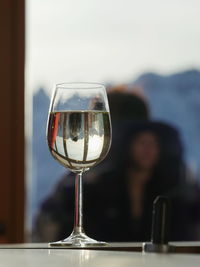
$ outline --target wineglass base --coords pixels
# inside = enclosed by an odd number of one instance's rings
[[[49,246],[52,247],[67,247],[71,246],[76,247],[83,247],[100,246],[107,246],[108,244],[108,243],[100,241],[97,241],[93,239],[88,237],[86,234],[82,233],[74,234],[73,232],[69,237],[63,240],[57,241],[58,242],[53,242],[49,243]]]

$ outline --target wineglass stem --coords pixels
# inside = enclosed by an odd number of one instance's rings
[[[83,197],[82,180],[82,173],[78,173],[76,176],[75,181],[75,204],[74,221],[74,226],[73,233],[75,234],[79,234],[84,233],[83,224]]]

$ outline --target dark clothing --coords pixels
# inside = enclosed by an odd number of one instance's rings
[[[87,234],[91,237],[98,240],[125,242],[126,241],[146,241],[150,240],[153,201],[157,195],[168,195],[171,199],[172,208],[171,227],[170,240],[197,240],[197,234],[195,228],[195,222],[199,221],[198,214],[200,214],[199,205],[197,198],[198,192],[197,188],[188,184],[185,188],[184,185],[167,192],[164,188],[160,188],[159,192],[152,191],[151,182],[146,186],[145,198],[143,202],[143,215],[139,218],[135,218],[131,215],[130,208],[130,203],[126,189],[123,185],[119,183],[119,178],[117,173],[110,171],[99,177],[97,183],[85,184],[84,189],[84,227]],[[65,177],[58,186],[53,196],[48,199],[43,203],[37,223],[37,232],[44,231],[45,225],[40,229],[39,221],[41,216],[48,214],[49,220],[58,226],[58,231],[55,240],[63,239],[71,233],[73,226],[74,202],[74,185],[67,186],[70,179],[74,179],[73,175],[69,175],[69,177]],[[187,194],[184,193],[187,186]]]

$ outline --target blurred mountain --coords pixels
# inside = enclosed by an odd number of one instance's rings
[[[192,170],[197,173],[199,178],[200,170],[200,121],[199,117],[200,111],[200,71],[196,70],[190,70],[167,76],[163,76],[153,73],[147,73],[140,76],[133,84],[143,88],[150,108],[152,119],[161,120],[169,123],[179,129],[185,149],[185,157]]]

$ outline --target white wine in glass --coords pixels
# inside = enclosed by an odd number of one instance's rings
[[[111,142],[111,126],[109,109],[106,91],[105,87],[101,84],[89,83],[65,83],[57,85],[53,94],[50,106],[47,128],[47,139],[49,148],[51,153],[54,158],[71,171],[77,174],[75,184],[75,204],[74,227],[71,235],[67,238],[63,240],[51,243],[50,246],[91,246],[106,245],[106,243],[94,240],[86,235],[83,228],[82,190],[82,174],[97,164],[104,159],[109,150]]]

